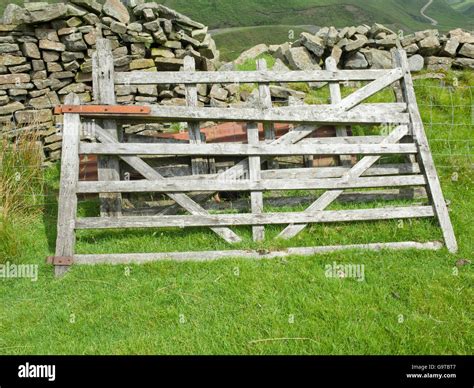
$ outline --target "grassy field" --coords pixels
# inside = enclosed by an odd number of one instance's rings
[[[473,126],[471,109],[474,84],[472,73],[449,75],[445,85],[440,87],[439,81],[423,80],[416,81],[417,94],[446,199],[450,201],[451,216],[460,247],[459,254],[451,255],[444,249],[436,252],[406,251],[402,252],[386,251],[379,252],[351,251],[305,257],[256,261],[232,259],[209,263],[156,263],[139,266],[75,266],[64,278],[54,279],[52,267],[44,264],[44,258],[54,252],[58,180],[58,165],[45,170],[43,192],[44,203],[34,207],[38,211],[8,219],[15,253],[11,258],[7,243],[0,253],[0,260],[39,264],[39,276],[36,282],[26,279],[5,279],[0,282],[0,354],[394,354],[471,354],[474,346],[473,321],[474,274],[471,264],[456,268],[456,261],[463,258],[472,260],[474,249],[472,220],[474,207],[472,158]],[[414,240],[424,241],[440,239],[442,235],[433,220],[413,220],[312,226],[291,241],[272,240],[281,228],[269,227],[265,243],[252,243],[250,228],[240,228],[238,232],[246,238],[237,248],[273,249],[290,245],[300,246]],[[192,229],[167,229],[161,230],[107,231],[83,231],[78,234],[77,249],[79,253],[229,249],[227,245],[211,232]],[[325,265],[334,264],[364,264],[365,280],[325,277]],[[97,214],[97,201],[80,202],[80,215]],[[327,93],[320,91],[310,93],[309,99],[317,103],[327,98]],[[385,92],[374,97],[373,102],[390,96]],[[6,236],[0,227],[0,240]]]

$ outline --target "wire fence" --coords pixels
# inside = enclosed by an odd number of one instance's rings
[[[429,140],[436,167],[441,175],[454,173],[459,170],[465,171],[466,168],[472,171],[474,166],[473,153],[474,131],[474,85],[459,86],[455,78],[448,83],[443,80],[425,82],[415,81],[415,89],[418,99],[418,103],[427,135]],[[54,200],[54,195],[50,190],[42,193],[35,193],[31,205],[35,207],[58,205]],[[51,186],[51,177],[44,183]],[[79,202],[89,202],[83,197]],[[54,193],[57,187],[50,187]]]

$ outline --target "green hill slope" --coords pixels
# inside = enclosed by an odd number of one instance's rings
[[[432,24],[420,14],[421,8],[426,4],[428,0],[277,0],[241,0],[237,2],[232,0],[163,0],[162,3],[203,22],[214,28],[263,25],[301,25],[306,24],[321,25],[334,25],[339,27],[361,23],[371,23],[375,21],[408,30],[427,29]],[[425,12],[429,16],[437,20],[439,29],[446,30],[455,27],[474,28],[474,19],[456,10],[445,0],[434,0]],[[473,0],[462,0],[463,5],[469,5]]]

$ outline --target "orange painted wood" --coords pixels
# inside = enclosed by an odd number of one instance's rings
[[[74,113],[83,115],[92,114],[121,114],[128,115],[126,114],[138,115],[142,114],[147,116],[151,111],[149,106],[133,106],[111,105],[60,105],[55,107],[55,114],[70,113]]]

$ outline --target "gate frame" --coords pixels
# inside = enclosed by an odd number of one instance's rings
[[[264,224],[289,224],[278,236],[284,238],[294,237],[310,222],[328,222],[426,217],[436,216],[441,227],[446,247],[452,253],[457,252],[457,244],[416,101],[412,80],[405,50],[393,49],[395,68],[390,70],[337,70],[331,57],[326,62],[327,70],[283,72],[267,71],[263,60],[258,61],[256,72],[195,72],[194,60],[190,56],[185,59],[185,72],[146,72],[114,73],[110,42],[99,38],[93,60],[95,106],[81,106],[78,96],[70,94],[56,112],[64,112],[63,140],[58,215],[58,228],[55,256],[48,259],[58,276],[66,272],[72,263],[88,264],[105,263],[139,263],[157,260],[212,260],[226,257],[271,258],[292,255],[306,255],[348,249],[441,249],[442,243],[435,241],[423,243],[414,241],[293,248],[270,252],[242,250],[116,254],[75,254],[75,229],[178,226],[207,226],[229,243],[242,241],[229,227],[233,225],[252,225],[254,242],[264,240]],[[330,211],[324,210],[348,188],[365,187],[405,186],[425,185],[432,205],[422,206]],[[268,173],[261,170],[261,164],[272,156],[293,154],[305,155],[328,154],[340,156],[343,167],[349,160],[343,155],[361,154],[365,156],[337,177],[302,179],[267,179]],[[127,107],[115,105],[114,84],[166,83],[185,84],[187,107]],[[144,144],[120,143],[117,129],[124,120],[142,121],[146,119],[188,121],[190,144]],[[232,83],[255,82],[259,84],[260,107],[255,108],[202,108],[197,106],[197,83]],[[327,81],[331,92],[331,105],[272,108],[269,83],[287,81]],[[316,123],[329,123],[338,127],[338,135],[344,136],[344,125],[356,123],[386,123],[402,123],[378,144],[334,142],[305,138],[317,129]],[[162,191],[192,215],[138,217],[121,215],[121,192]],[[323,188],[328,189],[303,212],[263,213],[263,190],[292,189],[296,187],[306,189]],[[250,122],[247,128],[248,144],[206,144],[200,133],[199,122],[207,119]],[[211,215],[197,202],[218,190],[250,191],[252,213]],[[193,176],[185,179],[165,178],[137,155],[187,155],[192,157]],[[420,175],[365,177],[382,154],[416,155],[415,174],[419,169]],[[218,174],[203,175],[207,161],[202,157],[210,155],[229,155],[235,153],[247,157],[230,169]],[[78,182],[79,154],[100,154],[99,182]],[[101,200],[101,217],[77,218],[77,195],[81,193],[99,193]],[[365,99],[395,82],[399,82],[404,102],[392,104],[361,104]],[[100,143],[80,143],[81,117],[94,118],[96,138]],[[120,181],[119,158],[145,177],[143,181]],[[365,80],[372,81],[345,98],[341,98],[339,81]],[[278,139],[274,138],[273,122],[296,122],[299,126]],[[258,121],[264,123],[265,142],[259,141]],[[231,176],[240,176],[249,170],[249,180],[227,180]],[[407,135],[413,136],[413,144],[396,144]],[[296,174],[290,170],[271,170],[275,175]],[[189,195],[197,190],[203,193],[193,197]],[[317,174],[312,168],[308,173]],[[299,171],[304,178],[306,171]]]

